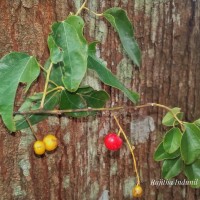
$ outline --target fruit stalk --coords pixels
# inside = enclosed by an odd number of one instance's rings
[[[30,121],[27,116],[24,116],[24,117],[28,124],[31,130],[31,131],[33,134],[36,140],[38,140],[38,139],[34,130],[32,126]]]
[[[128,146],[133,158],[133,163],[134,163],[133,167],[134,167],[137,179],[137,185],[140,185],[140,180],[138,172],[137,167],[135,156],[133,150],[133,148],[130,143],[127,137],[120,124],[117,118],[116,117],[115,115],[114,118],[118,126],[126,141],[128,145]]]

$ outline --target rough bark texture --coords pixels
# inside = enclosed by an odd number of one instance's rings
[[[44,200],[48,199],[55,200],[60,199],[73,200],[93,200],[100,199],[125,200],[131,199],[131,190],[136,181],[130,153],[125,144],[119,152],[108,152],[103,145],[103,137],[109,131],[116,131],[117,127],[111,114],[105,112],[94,118],[85,118],[80,120],[52,117],[34,127],[40,137],[50,132],[54,132],[60,141],[59,147],[53,154],[46,154],[42,159],[35,156],[32,149],[34,138],[29,129],[24,130],[15,134],[9,134],[2,123],[0,123],[0,199],[5,200],[21,199],[26,200]],[[200,2],[196,0],[134,0],[115,0],[111,1],[105,0],[97,1],[89,0],[88,7],[92,10],[100,13],[105,9],[115,6],[119,6],[127,10],[129,16],[135,27],[135,34],[142,50],[143,62],[141,69],[135,69],[129,59],[123,58],[117,35],[105,20],[96,18],[91,14],[85,11],[81,13],[88,25],[85,31],[87,39],[91,41],[95,39],[99,40],[103,43],[99,47],[99,53],[107,62],[108,66],[126,86],[138,91],[141,95],[141,103],[157,102],[171,106],[180,106],[185,113],[186,120],[192,120],[200,116],[200,57],[199,53],[200,45]],[[43,64],[49,53],[46,41],[52,22],[63,19],[72,11],[76,11],[83,2],[79,0],[68,1],[64,0],[2,0],[0,4],[0,57],[11,51],[24,51],[36,56]],[[131,140],[137,146],[135,151],[145,196],[141,199],[156,200],[174,199],[179,200],[188,199],[193,200],[199,198],[200,192],[185,186],[152,186],[150,181],[161,179],[160,165],[153,160],[153,153],[163,134],[163,129],[161,125],[161,118],[164,113],[161,109],[143,109],[136,113],[125,111],[116,114]],[[95,74],[90,74],[89,78],[85,81],[97,88],[104,88],[111,94],[111,102],[106,106],[117,105],[130,105],[129,101],[118,91],[103,85],[95,78]],[[42,91],[44,81],[41,76],[33,87],[32,91]],[[184,176],[178,178],[183,181]],[[17,99],[22,100],[21,95]]]

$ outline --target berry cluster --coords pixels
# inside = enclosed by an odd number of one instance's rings
[[[43,155],[47,149],[47,151],[52,151],[56,149],[58,145],[58,141],[56,137],[54,135],[50,134],[49,134],[45,136],[43,140],[39,140],[35,141],[33,146],[35,154],[38,155]]]

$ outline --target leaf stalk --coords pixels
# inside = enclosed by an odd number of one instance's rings
[[[46,78],[44,90],[41,102],[40,107],[40,109],[43,109],[44,105],[45,98],[47,94],[47,89],[48,85],[51,72],[53,65],[52,61],[49,68],[47,71],[47,77]]]
[[[81,7],[79,8],[75,15],[78,16],[85,6],[87,2],[87,0],[85,0]]]
[[[83,7],[83,9],[87,10],[95,15],[99,17],[103,16],[103,13],[97,13],[93,11],[86,7]]]

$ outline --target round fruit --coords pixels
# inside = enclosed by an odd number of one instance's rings
[[[33,146],[35,154],[40,155],[44,154],[45,152],[45,145],[43,141],[38,140],[36,141],[35,141]]]
[[[113,133],[109,133],[109,135],[108,133],[104,139],[104,143],[107,148],[108,149],[113,151],[117,150],[121,148],[123,142],[122,140],[117,134]]]
[[[58,143],[57,139],[54,135],[50,134],[49,134],[45,136],[43,140],[43,141],[45,145],[45,149],[48,151],[50,151],[55,150],[58,145]]]
[[[132,191],[133,197],[141,197],[143,193],[143,190],[141,186],[140,185],[136,185],[133,189]]]

